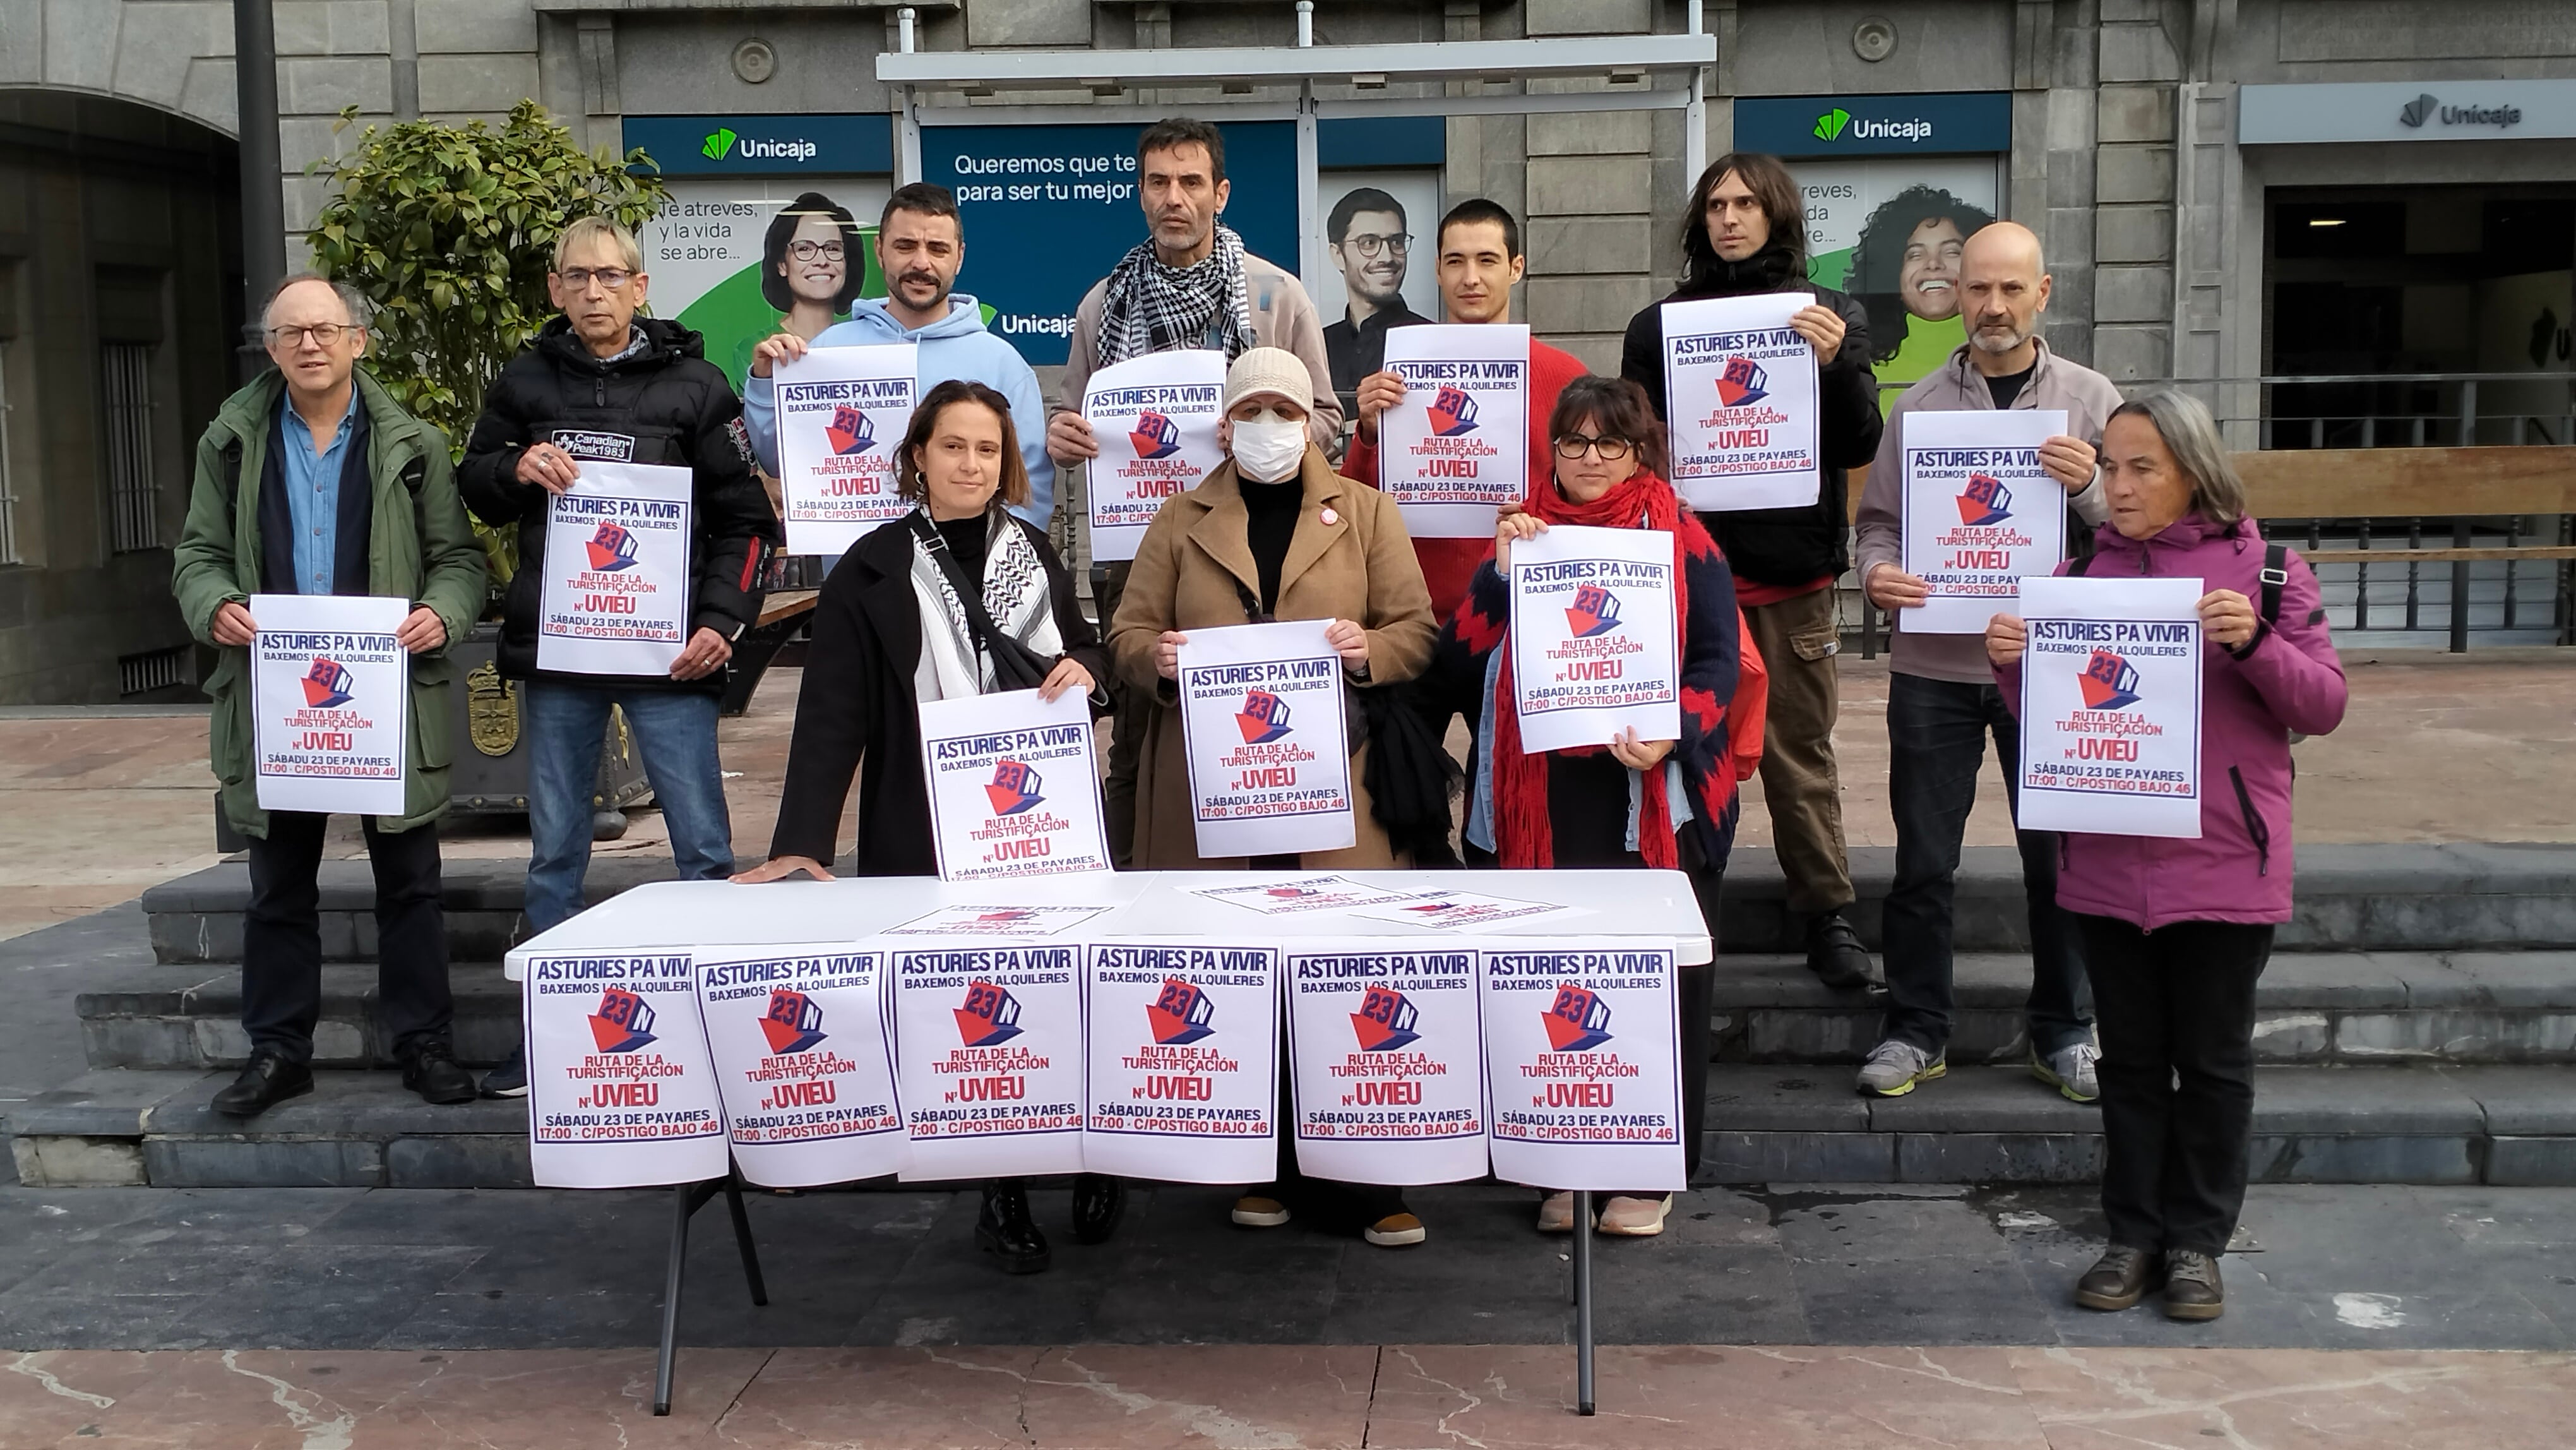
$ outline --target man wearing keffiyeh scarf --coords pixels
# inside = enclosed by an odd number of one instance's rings
[[[1103,366],[1174,348],[1210,347],[1223,351],[1229,363],[1253,342],[1242,238],[1220,222],[1213,227],[1213,248],[1194,264],[1175,267],[1161,261],[1154,241],[1137,245],[1123,258],[1107,279],[1097,356]]]

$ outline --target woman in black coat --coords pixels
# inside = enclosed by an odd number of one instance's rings
[[[1095,629],[1078,608],[1068,574],[1040,531],[1006,512],[1030,493],[1007,398],[981,383],[954,379],[934,387],[917,407],[898,456],[899,492],[920,505],[913,514],[873,530],[850,548],[820,589],[770,859],[733,879],[768,883],[800,873],[827,881],[853,774],[859,782],[855,875],[936,875],[937,862],[920,754],[919,703],[999,690],[992,657],[967,622],[951,583],[951,562],[978,584],[992,626],[1052,665],[1039,691],[1050,701],[1077,689],[1105,709],[1108,666]],[[1024,1181],[1006,1178],[987,1187],[976,1236],[1010,1273],[1036,1272],[1049,1264],[1048,1243],[1029,1217]],[[1076,1180],[1075,1239],[1099,1243],[1113,1231],[1124,1205],[1123,1183],[1087,1174]]]

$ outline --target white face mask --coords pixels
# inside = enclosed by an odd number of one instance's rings
[[[1274,483],[1283,481],[1298,473],[1308,441],[1305,424],[1265,418],[1233,423],[1231,453],[1241,473],[1257,482]]]

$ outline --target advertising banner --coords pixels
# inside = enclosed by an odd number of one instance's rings
[[[1811,506],[1820,494],[1818,371],[1814,348],[1788,324],[1791,316],[1812,302],[1808,294],[1792,291],[1661,304],[1674,487],[1696,511],[1722,511]]]
[[[1202,859],[1344,849],[1356,841],[1342,661],[1324,637],[1329,621],[1309,620],[1192,630],[1179,650],[1178,681],[1183,728],[1193,794],[1197,850]]]
[[[909,1181],[1079,1172],[1083,1164],[1083,947],[1073,943],[1038,944],[990,940],[945,942],[935,947],[889,943],[897,1061],[911,1154],[903,1173]]]
[[[258,627],[251,658],[257,799],[262,810],[404,816],[407,717],[410,699],[408,655],[394,637],[412,606],[400,598],[254,594],[247,605]]]
[[[775,398],[787,549],[790,554],[840,556],[860,537],[913,508],[898,492],[897,457],[917,400],[917,344],[817,348],[775,368]]]
[[[613,952],[536,956],[527,963],[523,1004],[533,1182],[540,1187],[605,1188],[660,1186],[719,1178],[728,1173],[729,1147],[725,1115],[701,1020],[693,959],[686,953]]]
[[[1674,537],[1665,531],[1558,525],[1511,545],[1510,561],[1512,669],[1523,748],[1532,752],[1603,745],[1632,725],[1642,741],[1679,739],[1679,670]]]
[[[1324,221],[1324,266],[1310,277],[1296,267],[1321,319],[1331,388],[1342,397],[1346,410],[1360,381],[1383,364],[1369,341],[1443,316],[1437,276],[1437,236],[1445,145],[1439,117],[1322,121],[1318,127],[1322,153],[1339,153],[1316,178],[1315,215]],[[1392,126],[1427,124],[1431,131],[1427,153],[1389,131]],[[1369,161],[1366,169],[1349,169],[1359,156]]]
[[[1223,353],[1203,348],[1157,353],[1104,368],[1090,375],[1081,408],[1101,451],[1085,468],[1093,558],[1103,561],[1132,559],[1145,531],[1164,501],[1197,486],[1226,457],[1217,437],[1227,360]]]
[[[1268,1182],[1276,1171],[1279,949],[1275,946],[1112,941],[1095,942],[1088,951],[1088,1061],[1083,1156],[1087,1171],[1170,1182],[1232,1184]]]
[[[2201,837],[2203,633],[2196,605],[2205,590],[2201,579],[2106,579],[2069,577],[2023,579],[2017,606],[2029,632],[2024,660],[2019,824],[2026,829],[2194,839]]]
[[[1788,162],[1805,198],[1810,278],[1819,285],[1847,292],[1866,312],[1870,365],[1886,411],[1907,385],[1942,367],[1967,339],[1961,319],[1960,260],[1966,238],[1996,220],[2001,154],[2009,151],[2009,96],[1874,97],[1865,105],[1893,107],[1897,113],[1876,118],[1855,114],[1834,130],[1833,159],[1796,159]],[[1856,131],[1869,121],[1882,119],[1897,127],[1928,120],[1934,134],[1952,134],[1995,155],[1851,154]],[[1956,126],[1914,108],[1918,101],[1931,108],[1951,103],[2001,101],[2002,116]],[[1814,125],[1829,127],[1843,103],[1823,102],[1812,113]],[[1737,100],[1738,126],[1742,126],[1750,99]],[[1861,98],[1850,98],[1852,111],[1865,109]]]
[[[832,944],[718,949],[696,957],[701,1012],[736,1162],[747,1180],[764,1187],[804,1188],[869,1179],[897,1172],[906,1162],[904,1122],[898,1109],[884,1003],[883,953]]]
[[[537,666],[552,673],[665,676],[684,647],[689,633],[694,590],[690,569],[693,485],[690,468],[586,460],[568,491],[551,497],[544,556]]]
[[[1110,870],[1090,713],[1086,695],[1070,689],[1050,705],[1033,689],[950,700],[926,701],[919,706],[923,753],[933,832],[942,879],[953,881]]]
[[[704,358],[724,371],[739,394],[757,343],[784,330],[808,337],[849,315],[854,300],[887,295],[873,252],[878,218],[892,187],[887,174],[892,164],[827,143],[814,149],[826,168],[798,161],[795,137],[747,135],[754,126],[803,129],[823,117],[651,118],[628,116],[623,120],[627,146],[649,145],[670,194],[662,209],[638,231],[654,314],[701,334]],[[870,117],[829,118],[863,123],[886,149],[890,118],[880,113]],[[804,260],[792,255],[797,242],[815,243]],[[715,174],[793,170],[794,175]],[[674,175],[688,159],[699,174]],[[647,127],[661,134],[638,140]]]
[[[1410,535],[1417,538],[1486,538],[1494,534],[1496,509],[1526,496],[1529,460],[1530,328],[1515,324],[1460,325],[1426,324],[1393,329],[1384,335],[1385,367],[1406,381],[1404,398],[1380,417],[1380,489],[1398,502]]]
[[[1385,943],[1357,940],[1299,945],[1286,956],[1297,1159],[1302,1174],[1345,1182],[1417,1186],[1479,1178],[1487,1172],[1482,1049],[1476,990],[1476,951],[1467,948],[1395,949]]]
[[[1671,947],[1605,947],[1562,939],[1482,952],[1481,1000],[1492,1119],[1492,1171],[1498,1179],[1552,1189],[1677,1191],[1686,1187],[1673,954]]]
[[[2039,445],[2066,431],[2064,410],[1986,410],[1957,412],[1908,412],[1894,423],[1903,430],[1903,570],[1924,580],[1929,589],[1923,605],[1898,611],[1898,627],[1912,634],[1983,634],[1992,615],[2013,608],[2022,578],[2051,575],[2064,556],[2067,491],[2039,465]]]

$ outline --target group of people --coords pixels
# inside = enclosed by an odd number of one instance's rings
[[[1078,693],[1113,727],[1103,798],[1121,868],[1649,867],[1685,872],[1713,933],[1744,780],[1757,771],[1811,969],[1842,992],[1880,985],[1855,923],[1832,734],[1838,711],[1836,581],[1852,566],[1846,470],[1870,467],[1856,519],[1861,587],[1896,619],[1888,724],[1899,865],[1884,911],[1886,1026],[1856,1085],[1892,1097],[1944,1075],[1951,1018],[1952,883],[1988,740],[2014,782],[2021,623],[1998,614],[1984,639],[1905,629],[1927,586],[1902,568],[1901,441],[1907,416],[1930,411],[2063,408],[2069,424],[2039,455],[2095,537],[2073,569],[2205,579],[2207,792],[2197,841],[2020,832],[2033,958],[2028,1069],[2072,1100],[2104,1103],[2110,1250],[2078,1290],[2085,1305],[2124,1308],[2162,1281],[2167,1313],[2205,1319],[2223,1304],[2215,1263],[2242,1203],[2250,1126],[2253,987],[2290,894],[2289,733],[2332,729],[2345,699],[2312,572],[2261,538],[2206,410],[2176,393],[2131,401],[2038,336],[2051,285],[2035,234],[1999,221],[1964,238],[1955,268],[1967,343],[1884,413],[1871,376],[1867,310],[1807,278],[1801,193],[1779,160],[1740,152],[1711,163],[1689,197],[1680,299],[1804,292],[1792,322],[1819,365],[1821,484],[1813,506],[1695,514],[1669,484],[1660,303],[1629,324],[1617,378],[1540,341],[1531,344],[1527,497],[1500,511],[1491,540],[1415,540],[1377,482],[1379,422],[1407,385],[1382,367],[1358,379],[1348,439],[1325,327],[1296,277],[1251,253],[1222,219],[1231,191],[1216,127],[1174,118],[1142,132],[1136,174],[1149,234],[1082,298],[1055,403],[955,284],[967,245],[954,198],[924,183],[894,191],[875,238],[886,298],[842,296],[862,234],[845,212],[782,215],[780,332],[754,348],[741,401],[689,331],[642,314],[649,284],[633,237],[600,218],[565,228],[548,282],[561,316],[495,380],[456,471],[439,432],[406,415],[364,370],[364,299],[310,274],[280,283],[264,314],[275,371],[237,394],[205,436],[175,587],[192,629],[222,648],[212,746],[227,815],[251,841],[244,1009],[253,1055],[214,1107],[246,1117],[309,1089],[320,955],[314,882],[323,818],[260,811],[249,777],[245,655],[255,591],[404,596],[416,719],[444,718],[454,680],[445,652],[479,613],[485,564],[465,516],[519,526],[498,654],[527,711],[531,845],[525,925],[541,932],[580,910],[599,743],[612,705],[629,721],[686,879],[830,877],[856,777],[855,871],[910,876],[936,870],[918,751],[920,702],[1017,689]],[[896,460],[907,516],[867,534],[832,567],[817,598],[779,818],[767,860],[735,874],[716,743],[716,696],[782,535],[759,474],[778,470],[773,371],[816,345],[918,341],[921,396]],[[1273,619],[1324,620],[1351,695],[1355,844],[1337,851],[1216,860],[1198,854],[1174,678],[1190,633]],[[1506,575],[1513,547],[1561,523],[1668,533],[1679,617],[1680,738],[1525,751],[1514,704]],[[665,677],[558,676],[538,669],[534,641],[548,502],[602,457],[691,469],[693,634]],[[1109,567],[1094,626],[1047,534],[1056,480],[1100,451],[1078,404],[1096,368],[1185,347],[1224,353],[1220,467],[1161,507],[1130,563]],[[383,1011],[407,1085],[435,1103],[526,1092],[523,1062],[471,1079],[451,1050],[435,824],[445,798],[444,730],[412,731],[405,816],[364,823],[378,885]],[[1503,324],[1527,265],[1513,214],[1481,197],[1450,207],[1433,238],[1443,321]],[[1245,1188],[1231,1217],[1255,1229],[1303,1218],[1392,1248],[1428,1238],[1399,1189],[1304,1179],[1283,1136],[1275,1181]],[[1020,1181],[987,1185],[976,1237],[1010,1271],[1043,1269],[1051,1255]],[[1700,1159],[1713,967],[1679,980],[1688,1164]],[[1658,1234],[1671,1196],[1607,1194],[1592,1225],[1575,1225],[1571,1194],[1541,1198],[1542,1231]],[[1074,1237],[1107,1239],[1124,1212],[1124,1184],[1086,1175],[1075,1187]],[[1438,744],[1462,717],[1471,743],[1463,769]],[[1451,778],[1464,774],[1463,829],[1452,835]]]

